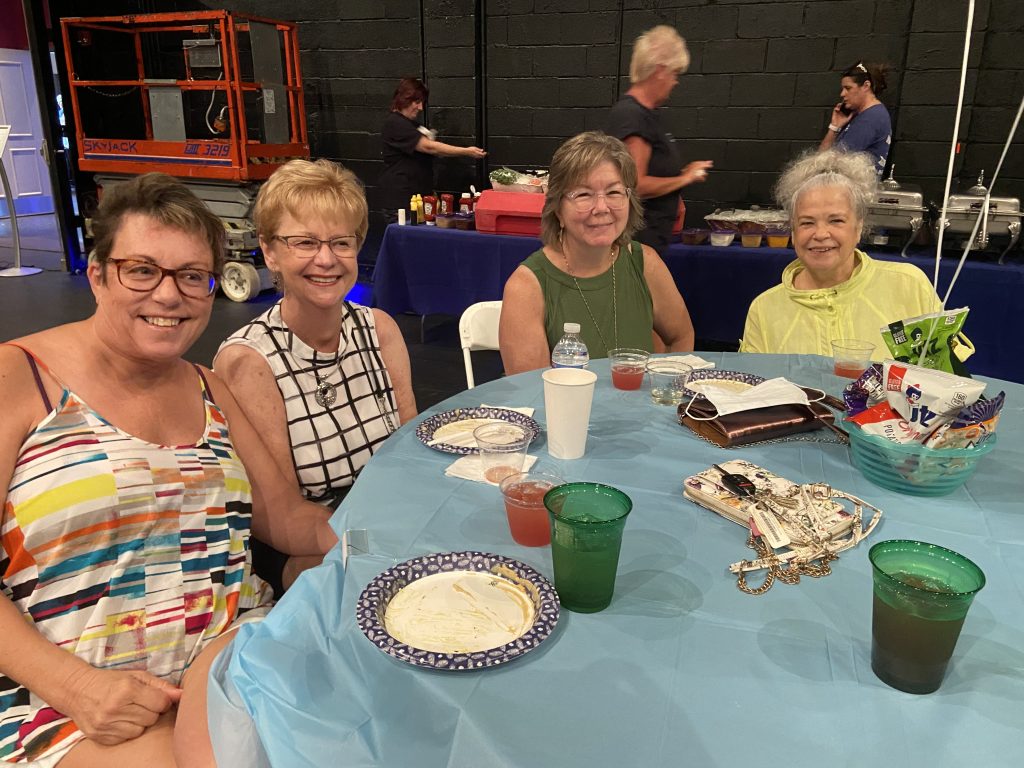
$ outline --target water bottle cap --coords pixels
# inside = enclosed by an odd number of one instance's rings
[[[573,333],[575,334],[580,332],[581,328],[580,324],[571,322],[566,322],[563,326],[563,333]]]

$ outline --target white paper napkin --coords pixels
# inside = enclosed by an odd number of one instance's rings
[[[693,354],[680,355],[652,358],[652,360],[656,359],[659,361],[669,361],[683,363],[690,366],[695,370],[702,369],[714,368],[715,364]]]
[[[482,464],[478,454],[470,454],[459,458],[445,469],[446,476],[459,478],[497,486],[499,483],[493,483],[484,477]],[[523,467],[524,472],[529,470],[538,459],[534,456],[527,455]]]

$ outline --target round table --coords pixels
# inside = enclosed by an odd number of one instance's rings
[[[1008,392],[997,446],[967,485],[947,497],[928,499],[899,495],[874,486],[851,465],[848,447],[828,442],[792,442],[724,450],[702,441],[676,422],[674,409],[653,405],[646,391],[615,391],[604,359],[590,365],[598,373],[586,455],[575,462],[550,460],[540,440],[530,451],[568,480],[600,481],[624,490],[635,503],[625,529],[614,598],[608,609],[588,616],[563,610],[556,631],[539,649],[508,665],[472,673],[416,669],[383,655],[355,626],[355,602],[366,583],[393,563],[434,551],[481,550],[515,557],[552,577],[550,548],[525,548],[511,541],[497,488],[443,475],[455,457],[427,448],[414,436],[415,425],[431,414],[458,406],[533,406],[544,425],[540,371],[504,378],[456,395],[403,427],[375,455],[331,521],[337,530],[366,529],[370,552],[350,555],[344,568],[337,548],[321,567],[305,573],[260,626],[247,626],[213,671],[210,711],[215,747],[239,766],[239,754],[254,753],[250,765],[443,766],[698,766],[867,764],[925,766],[969,754],[981,765],[1010,764],[1024,758],[1024,504],[1024,436],[1024,386],[992,380],[986,393]],[[777,585],[760,598],[742,594],[726,566],[749,555],[745,529],[683,498],[683,478],[732,457],[750,460],[796,482],[826,481],[881,508],[885,516],[871,538],[833,562],[831,576]],[[872,542],[892,538],[915,538],[947,546],[972,558],[987,574],[988,584],[974,601],[942,689],[926,697],[901,693],[879,682],[870,669],[871,579],[867,551]],[[831,374],[831,361],[820,357],[703,353],[718,368],[778,377],[839,394],[844,382]],[[252,751],[256,732],[266,752]]]

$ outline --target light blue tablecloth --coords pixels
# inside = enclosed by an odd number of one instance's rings
[[[593,362],[598,378],[586,456],[578,461],[554,462],[536,442],[533,451],[568,479],[601,481],[623,489],[635,502],[625,530],[614,601],[606,611],[588,616],[563,610],[557,630],[538,650],[507,666],[478,672],[450,673],[417,669],[390,659],[363,637],[354,621],[355,600],[366,583],[393,563],[428,552],[475,549],[515,556],[551,577],[550,549],[521,547],[511,541],[496,488],[443,476],[453,457],[428,449],[414,437],[415,420],[390,439],[372,460],[332,521],[337,530],[368,529],[371,554],[352,556],[343,570],[337,549],[323,566],[305,574],[262,624],[246,626],[213,671],[210,706],[211,728],[221,766],[414,766],[418,768],[786,765],[790,766],[945,765],[958,758],[984,766],[1020,764],[1024,755],[1024,386],[991,382],[987,394],[1008,390],[999,443],[966,487],[943,499],[922,499],[890,493],[872,485],[850,464],[847,447],[821,443],[791,443],[724,451],[699,440],[675,422],[674,409],[652,405],[646,392],[620,392],[611,387],[605,361]],[[744,529],[682,498],[682,480],[718,460],[744,457],[795,481],[826,480],[881,507],[886,515],[871,540],[833,562],[833,575],[775,587],[761,598],[741,594],[726,566],[746,556]],[[924,697],[901,693],[878,682],[870,668],[871,581],[867,550],[871,542],[889,538],[916,538],[948,546],[977,561],[989,578],[967,619],[946,680],[938,692]],[[720,368],[779,376],[839,393],[842,385],[823,358],[707,353]],[[539,371],[465,391],[431,411],[483,403],[533,407],[545,423]]]

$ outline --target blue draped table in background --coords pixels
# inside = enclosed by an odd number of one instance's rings
[[[443,314],[457,316],[474,302],[501,299],[504,283],[517,265],[541,245],[536,238],[485,234],[430,227],[390,225],[381,243],[374,274],[374,305],[390,313]],[[737,243],[729,247],[688,246],[679,243],[671,245],[664,259],[689,309],[698,339],[736,344],[741,336],[748,307],[757,294],[779,283],[783,268],[796,257],[791,249],[745,248]],[[971,306],[966,331],[978,350],[968,365],[973,374],[989,375],[1024,383],[1024,274],[1024,264],[1017,262],[999,265],[969,258],[949,300],[948,307]],[[957,261],[945,256],[940,269],[940,296],[946,291]],[[922,268],[931,280],[935,259],[915,254],[907,259]],[[899,254],[868,248],[874,258],[900,260]]]
[[[443,475],[455,457],[429,449],[417,440],[414,427],[433,412],[483,404],[536,407],[536,419],[545,424],[540,371],[500,379],[455,396],[413,420],[382,445],[332,519],[335,530],[366,529],[370,552],[351,556],[343,569],[337,547],[317,569],[305,572],[263,623],[245,626],[212,671],[210,728],[221,765],[455,768],[648,768],[766,766],[939,766],[968,757],[978,766],[1019,765],[1024,759],[1024,480],[1024,385],[1005,384],[1008,397],[998,444],[965,487],[937,500],[903,496],[874,487],[850,463],[848,448],[834,443],[792,442],[725,451],[702,441],[675,422],[675,409],[653,405],[646,391],[615,391],[603,360],[591,363],[598,376],[586,455],[577,461],[554,462],[540,439],[530,450],[567,479],[601,481],[621,488],[635,502],[624,535],[614,600],[606,611],[587,615],[563,611],[554,633],[538,649],[505,666],[468,673],[416,669],[384,655],[362,635],[355,622],[355,602],[366,583],[396,562],[431,552],[479,550],[515,557],[552,577],[550,548],[523,548],[511,540],[497,488]],[[826,481],[881,507],[885,515],[872,537],[834,562],[830,576],[777,586],[759,598],[740,593],[726,566],[749,555],[745,529],[683,498],[683,479],[719,461],[746,458],[796,482]],[[908,537],[946,545],[978,562],[989,579],[972,606],[945,682],[935,694],[916,696],[890,689],[870,671],[871,576],[867,553],[872,542]],[[839,392],[842,382],[831,375],[831,362],[820,357],[703,353],[720,368],[774,375]],[[992,381],[988,395],[1005,385]]]

